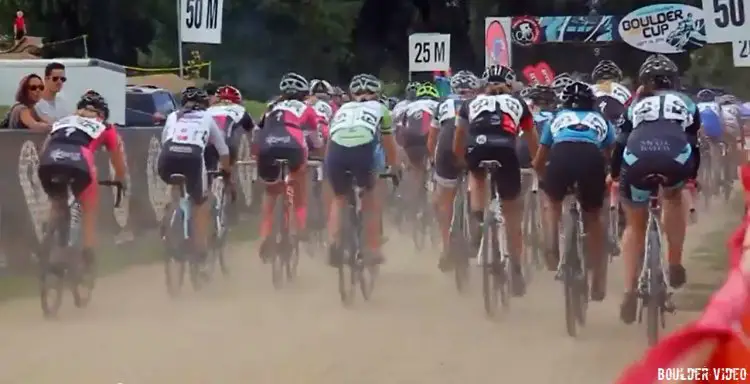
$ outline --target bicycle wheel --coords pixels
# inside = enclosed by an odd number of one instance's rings
[[[661,243],[657,226],[653,222],[650,226],[645,245],[647,258],[648,278],[648,282],[647,293],[644,297],[647,315],[647,338],[649,347],[655,345],[659,340],[659,324],[664,320],[659,318],[663,315],[663,300],[665,299],[666,291],[664,284],[664,278],[661,266]]]
[[[420,251],[424,249],[426,233],[425,223],[424,221],[426,213],[423,204],[419,203],[413,215],[411,215],[412,239],[414,246],[417,251]]]
[[[359,281],[358,270],[359,266],[357,262],[358,254],[358,248],[356,236],[356,230],[353,228],[356,224],[356,220],[346,221],[354,217],[353,207],[347,206],[343,213],[342,222],[348,224],[342,225],[340,233],[339,242],[341,246],[340,252],[342,252],[341,260],[338,266],[338,284],[340,297],[343,304],[348,307],[353,304],[357,285]]]
[[[184,236],[184,212],[173,203],[169,205],[175,208],[165,210],[162,225],[162,236],[165,246],[165,279],[168,293],[172,297],[177,297],[180,293],[183,285],[186,268],[186,259],[184,254],[186,242]]]
[[[214,226],[215,235],[214,233],[213,254],[214,260],[218,262],[223,276],[227,278],[230,274],[230,270],[225,255],[225,250],[228,230],[227,225],[227,197],[224,187],[222,187],[216,207],[214,218],[215,228]]]
[[[577,335],[577,323],[579,320],[581,304],[581,297],[579,293],[579,287],[578,274],[580,274],[580,260],[578,252],[578,240],[577,219],[571,213],[564,215],[563,224],[563,237],[564,241],[562,269],[562,276],[565,305],[565,319],[566,329],[569,336],[574,337]]]
[[[58,234],[58,224],[48,226],[45,231],[39,256],[39,271],[40,301],[44,317],[49,319],[56,317],[62,303],[64,288],[64,282],[65,270],[61,268],[53,268],[52,259],[57,260],[57,257],[53,258],[53,252],[58,252],[55,242]]]
[[[276,204],[275,211],[274,229],[271,236],[272,241],[276,242],[271,262],[272,282],[275,289],[281,289],[284,284],[284,275],[286,267],[285,265],[288,261],[287,251],[289,233],[284,211],[285,199],[283,195]]]
[[[497,248],[497,241],[494,235],[495,231],[495,227],[492,222],[493,218],[489,218],[489,214],[485,214],[485,220],[482,226],[482,240],[480,246],[481,251],[480,256],[482,259],[482,287],[485,311],[490,316],[494,316],[497,312],[503,282],[499,281],[499,275],[497,270],[500,266],[494,255],[494,253]]]
[[[70,287],[74,301],[74,305],[78,308],[84,308],[89,305],[93,296],[93,292],[96,278],[96,273],[94,265],[91,265],[88,271],[84,270],[81,252],[81,249],[67,248],[66,252],[73,252],[77,253],[78,260],[73,263],[74,272],[68,274],[70,277]]]

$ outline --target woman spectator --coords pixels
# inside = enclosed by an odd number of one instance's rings
[[[16,102],[9,112],[9,118],[8,122],[11,129],[28,129],[34,132],[49,132],[51,125],[43,121],[38,115],[34,109],[34,105],[40,100],[44,88],[44,84],[40,76],[34,74],[30,74],[22,79],[16,94]]]

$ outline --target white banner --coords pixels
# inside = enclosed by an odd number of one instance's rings
[[[439,71],[450,71],[450,34],[426,33],[420,33],[418,34],[413,34],[409,36],[409,72]]]
[[[708,43],[719,43],[740,41],[748,36],[748,30],[750,30],[750,0],[702,0],[702,6],[704,13],[706,35]]]
[[[186,42],[216,44],[221,44],[221,39],[223,8],[224,0],[180,0],[180,30],[182,42]]]
[[[485,20],[485,67],[492,65],[502,65],[512,67],[512,43],[511,35],[512,21],[510,17],[487,17]]]
[[[750,40],[734,41],[733,44],[733,61],[735,67],[750,67]]]

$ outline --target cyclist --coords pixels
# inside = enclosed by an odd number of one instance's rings
[[[438,105],[439,94],[435,86],[430,83],[424,83],[417,89],[416,94],[417,99],[409,104],[402,118],[403,126],[397,133],[397,138],[406,155],[408,167],[411,174],[406,190],[412,195],[406,201],[414,202],[420,187],[424,186],[427,175],[427,162],[428,158],[427,141],[427,136]]]
[[[436,184],[435,204],[442,240],[443,249],[438,267],[445,272],[452,268],[450,250],[449,235],[451,220],[453,216],[453,203],[456,193],[456,185],[461,169],[453,151],[453,140],[455,133],[457,112],[463,102],[475,96],[480,86],[480,82],[477,76],[468,71],[460,71],[450,78],[450,84],[455,97],[450,97],[440,102],[436,116],[432,123],[428,137],[428,151],[435,164],[435,173],[434,177]]]
[[[372,193],[375,182],[376,161],[375,156],[377,147],[381,142],[385,153],[385,162],[392,166],[396,160],[396,148],[392,134],[390,113],[385,106],[377,100],[382,88],[381,83],[374,75],[362,74],[352,78],[349,88],[354,100],[342,106],[336,113],[332,121],[330,141],[325,160],[327,178],[335,194],[334,202],[329,215],[329,263],[333,266],[338,266],[341,261],[342,254],[338,240],[341,224],[341,212],[348,203],[347,196],[353,183],[365,190],[362,200],[362,207],[365,214],[364,226],[366,257],[369,262],[382,263],[384,258],[380,251],[381,240],[379,219],[381,211],[380,204]]]
[[[107,103],[100,95],[87,93],[78,101],[75,114],[61,119],[54,123],[42,147],[38,172],[40,182],[51,203],[49,222],[53,222],[67,209],[68,197],[68,185],[54,181],[60,177],[72,180],[71,188],[75,198],[81,203],[82,223],[82,256],[87,275],[91,270],[95,261],[98,209],[97,178],[94,154],[99,147],[103,145],[110,155],[110,159],[115,171],[115,179],[124,185],[127,172],[125,160],[118,133],[113,125],[108,124],[109,110]]]
[[[641,260],[645,241],[650,190],[655,187],[654,179],[660,180],[664,230],[668,244],[667,251],[669,284],[676,289],[686,283],[686,274],[681,262],[683,244],[687,225],[681,190],[687,180],[695,178],[700,161],[700,155],[697,149],[697,135],[700,124],[700,116],[694,103],[687,104],[684,97],[675,90],[679,72],[676,64],[664,55],[656,54],[648,57],[639,70],[639,79],[643,88],[638,99],[629,108],[625,122],[618,137],[610,171],[610,178],[616,180],[622,175],[619,185],[626,221],[622,242],[622,252],[624,260],[625,291],[620,310],[620,319],[627,324],[634,322],[637,306],[636,288],[638,268]]]
[[[610,157],[615,137],[614,128],[597,108],[595,95],[592,88],[586,83],[575,81],[562,90],[560,100],[562,109],[548,122],[544,126],[539,149],[534,158],[534,167],[539,175],[543,175],[544,181],[543,187],[549,201],[549,206],[546,212],[550,230],[547,239],[547,268],[553,271],[558,268],[559,259],[558,228],[560,220],[563,200],[571,188],[575,187],[587,233],[587,248],[592,271],[591,292],[592,301],[602,301],[606,292],[606,282],[602,267],[606,261],[604,253],[603,241],[605,237],[603,225],[600,216],[606,189],[606,166]]]
[[[328,133],[330,121],[338,107],[339,106],[332,101],[334,90],[330,83],[324,80],[319,80],[315,79],[310,82],[310,96],[307,100],[308,105],[311,105],[321,120],[321,128],[324,138],[328,138]]]
[[[387,98],[387,106],[390,111],[393,111],[395,107],[400,101],[397,97],[394,97],[392,96]]]
[[[258,175],[266,185],[262,207],[260,232],[261,244],[259,255],[264,262],[270,261],[275,241],[269,241],[272,233],[275,206],[277,198],[285,192],[285,182],[279,178],[281,171],[280,166],[275,164],[275,159],[287,159],[290,173],[288,176],[294,192],[294,219],[297,238],[304,239],[307,213],[307,168],[308,148],[319,149],[324,145],[319,129],[319,118],[315,110],[304,102],[310,91],[309,82],[302,76],[291,71],[281,78],[279,86],[281,97],[272,104],[259,123],[259,129],[253,138],[257,159]]]
[[[250,133],[256,125],[254,121],[242,104],[242,96],[239,90],[229,85],[225,85],[218,88],[214,95],[209,94],[209,106],[207,113],[212,116],[217,125],[223,133],[228,147],[230,151],[230,160],[233,165],[237,159],[242,131],[234,129],[239,127],[246,133]],[[214,146],[211,146],[206,149],[206,165],[207,169],[212,170],[217,168],[219,156]]]
[[[733,162],[733,164],[737,164],[737,160],[738,144],[744,144],[742,129],[742,120],[740,110],[741,101],[735,96],[730,94],[726,94],[718,97],[716,101],[719,105],[720,109],[720,116],[723,123],[726,141],[729,152],[729,157]]]
[[[193,228],[192,237],[199,261],[204,262],[207,256],[210,218],[209,204],[205,204],[209,194],[209,186],[206,173],[205,152],[209,146],[215,147],[226,180],[230,180],[231,170],[229,159],[229,151],[224,134],[208,111],[209,96],[203,90],[193,87],[187,87],[181,93],[181,108],[168,116],[162,134],[162,148],[158,162],[158,174],[164,182],[169,183],[171,175],[178,174],[185,176],[185,189],[192,203]]]
[[[632,95],[628,88],[621,84],[623,77],[621,69],[613,62],[609,60],[601,60],[594,68],[592,72],[591,77],[594,82],[593,89],[596,100],[597,107],[607,120],[616,126],[622,123],[623,115],[630,102]]]
[[[464,159],[469,171],[470,207],[475,220],[482,223],[485,206],[487,189],[484,170],[478,166],[482,160],[494,160],[500,162],[501,166],[493,177],[495,183],[494,188],[502,201],[512,268],[513,294],[519,296],[525,294],[525,284],[522,273],[523,242],[521,224],[522,219],[521,178],[520,166],[515,149],[517,135],[522,131],[532,153],[536,153],[538,144],[538,136],[534,127],[533,118],[525,102],[512,94],[511,84],[515,81],[516,77],[512,69],[499,65],[494,65],[485,69],[482,79],[486,86],[475,98],[465,101],[458,111],[453,146],[454,155],[460,159]],[[478,246],[482,237],[477,231],[473,243]]]
[[[564,88],[574,82],[574,80],[569,73],[561,73],[556,75],[553,80],[550,86],[555,92],[558,97]]]

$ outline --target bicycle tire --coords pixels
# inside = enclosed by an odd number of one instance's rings
[[[339,293],[342,303],[346,307],[351,306],[354,302],[354,298],[359,277],[357,275],[357,249],[356,240],[351,233],[351,225],[342,225],[339,237],[339,244],[341,244],[340,252],[342,252],[341,259],[338,266],[338,281]],[[348,204],[342,215],[342,223],[346,223],[345,218],[353,218],[352,207]]]
[[[296,237],[290,240],[288,258],[288,259],[284,264],[284,268],[287,281],[290,282],[294,281],[297,275],[298,268],[299,264],[299,242]]]
[[[57,225],[53,225],[46,228],[39,257],[39,272],[40,302],[43,315],[46,319],[51,319],[56,318],[63,301],[64,285],[64,270],[60,271],[53,271],[50,261],[57,229]]]
[[[186,269],[186,261],[184,255],[187,242],[184,238],[184,233],[183,229],[184,221],[184,214],[176,201],[169,204],[170,209],[165,211],[162,221],[162,228],[165,247],[165,281],[167,289],[169,295],[174,298],[180,295],[184,281]]]
[[[580,267],[576,265],[576,260],[581,261],[578,254],[578,232],[576,222],[576,218],[569,212],[563,216],[563,238],[565,241],[563,250],[562,275],[565,305],[565,322],[567,334],[571,337],[576,337],[581,303],[580,304],[579,285],[576,276]]]
[[[663,272],[661,269],[661,243],[658,232],[653,229],[649,229],[646,242],[647,262],[649,271],[648,276],[648,288],[647,293],[644,298],[646,302],[647,319],[647,337],[648,345],[652,346],[659,342],[659,334],[660,316],[663,316],[662,309],[662,300],[664,299],[663,290]]]
[[[215,217],[216,231],[214,247],[213,251],[215,260],[218,261],[221,272],[225,278],[230,276],[230,269],[225,256],[225,250],[228,230],[227,223],[227,214],[226,193],[224,188],[222,188],[221,200],[217,206],[217,211]]]
[[[96,276],[95,266],[90,266],[89,272],[88,276],[84,274],[83,266],[82,264],[76,267],[77,270],[70,275],[70,285],[71,291],[74,301],[74,305],[78,308],[86,308],[90,303],[93,297],[93,291],[95,286]],[[66,251],[80,253],[81,249],[69,249]]]
[[[425,233],[425,229],[423,225],[423,218],[425,214],[422,205],[420,204],[412,216],[412,239],[414,246],[417,251],[422,251],[425,246],[425,240],[426,235]]]
[[[286,224],[284,214],[284,207],[286,197],[284,193],[277,201],[274,214],[276,218],[274,221],[274,229],[271,236],[272,241],[276,242],[271,262],[272,284],[276,290],[282,289],[285,283],[284,276],[286,268],[285,263],[289,261],[285,256],[289,233],[287,228],[285,229]]]
[[[482,242],[480,246],[482,250],[481,254],[482,260],[482,281],[483,301],[486,314],[491,317],[495,316],[497,312],[499,299],[498,295],[500,282],[497,281],[498,276],[495,272],[495,261],[493,255],[493,251],[495,248],[495,237],[491,234],[492,228],[490,221],[489,214],[485,214],[485,220],[482,226]]]

